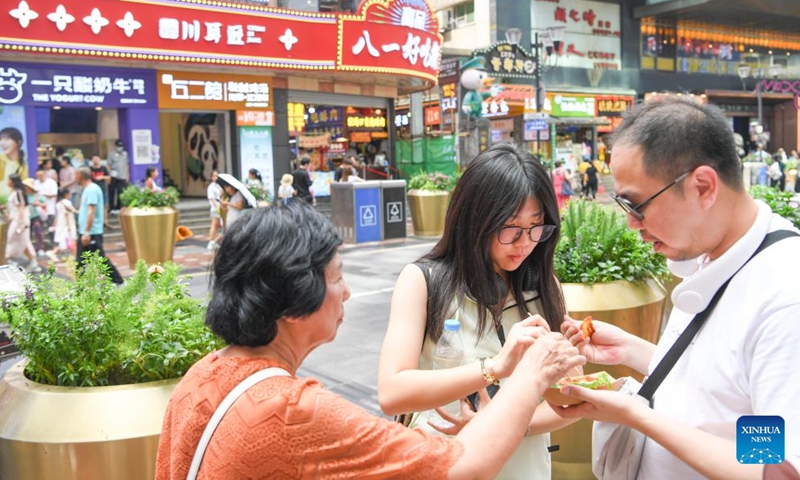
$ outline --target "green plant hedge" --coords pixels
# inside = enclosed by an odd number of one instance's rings
[[[426,172],[422,172],[413,176],[409,179],[408,186],[408,190],[441,191],[452,191],[458,181],[459,175],[449,175],[439,172],[428,173]]]
[[[623,280],[628,281],[640,281],[648,278],[665,279],[669,274],[664,257],[653,250],[652,246],[642,240],[638,232],[628,228],[624,214],[610,207],[578,199],[569,202],[563,216],[560,240],[556,248],[555,259],[556,275],[562,283],[576,283],[591,284]]]
[[[749,192],[753,198],[762,200],[769,205],[772,211],[793,222],[796,227],[800,228],[800,207],[797,202],[792,200],[796,194],[790,192],[780,191],[776,188],[765,186],[757,185],[751,187]]]
[[[173,187],[168,187],[160,191],[153,192],[135,185],[129,185],[120,195],[120,202],[125,206],[131,208],[166,207],[173,207],[179,200],[180,196],[178,190]]]
[[[25,374],[30,380],[44,384],[66,386],[101,386],[139,383],[180,377],[200,358],[224,345],[204,324],[205,309],[200,302],[188,296],[188,287],[179,277],[180,267],[172,263],[148,269],[143,260],[137,264],[135,273],[121,288],[112,284],[105,273],[108,268],[104,260],[93,253],[88,255],[85,267],[77,272],[75,281],[55,277],[53,270],[30,284],[23,295],[10,301],[4,299],[0,315],[0,321],[11,324],[13,340],[27,360]]]

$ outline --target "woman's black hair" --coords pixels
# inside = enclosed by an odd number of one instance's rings
[[[146,171],[146,175],[145,178],[151,178],[152,174],[156,171],[156,168],[154,167],[147,167]]]
[[[257,180],[262,181],[263,181],[262,177],[260,173],[257,169],[253,168],[249,169],[249,174],[251,174],[255,176]]]
[[[427,321],[424,334],[435,342],[442,332],[444,320],[454,313],[451,309],[454,298],[460,306],[468,295],[478,304],[478,335],[483,336],[487,326],[487,311],[491,314],[495,326],[499,323],[508,290],[506,285],[496,272],[490,254],[492,245],[507,220],[515,216],[528,198],[535,197],[540,203],[545,223],[556,227],[552,237],[538,244],[517,270],[508,273],[509,286],[522,318],[528,317],[522,292],[537,290],[545,310],[541,313],[553,331],[558,331],[566,310],[562,292],[554,271],[554,254],[560,231],[560,221],[555,194],[549,175],[538,159],[529,153],[508,144],[496,144],[478,155],[469,165],[456,185],[447,211],[443,236],[430,253],[420,259],[432,268],[428,288]]]
[[[27,194],[26,194],[24,185],[21,178],[18,174],[11,174],[9,177],[12,183],[14,189],[22,199],[24,205],[28,206]]]
[[[19,129],[12,127],[7,127],[0,130],[0,137],[6,137],[18,144],[19,159],[20,169],[25,163],[25,153],[23,149],[23,137],[21,132]]]
[[[277,333],[277,322],[283,317],[306,317],[321,308],[326,292],[325,270],[342,242],[329,220],[309,206],[298,202],[291,205],[259,208],[242,217],[226,232],[213,263],[212,296],[207,310],[206,323],[212,331],[228,344],[253,347],[266,345],[273,341]]]

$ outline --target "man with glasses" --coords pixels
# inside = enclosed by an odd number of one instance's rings
[[[636,106],[614,133],[612,167],[615,184],[614,200],[626,212],[629,226],[640,231],[642,238],[667,257],[672,273],[684,279],[671,295],[675,305],[657,346],[608,324],[596,322],[596,332],[581,349],[590,363],[623,364],[649,376],[693,318],[705,309],[720,286],[733,275],[730,284],[697,334],[656,391],[651,409],[625,394],[578,389],[572,394],[589,402],[560,411],[563,416],[579,416],[631,426],[647,435],[638,475],[638,479],[769,478],[776,473],[797,479],[800,466],[800,427],[797,406],[800,395],[800,297],[796,290],[796,272],[800,270],[800,237],[794,235],[775,243],[747,262],[769,232],[781,230],[798,231],[789,221],[773,213],[767,204],[753,199],[745,190],[733,134],[721,109],[685,98],[670,96]],[[785,460],[781,465],[744,465],[755,458],[737,456],[737,420],[746,415],[781,416],[785,423]],[[568,336],[574,335],[580,322],[568,321],[561,327]]]

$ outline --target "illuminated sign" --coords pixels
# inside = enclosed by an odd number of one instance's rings
[[[174,62],[248,66],[283,69],[363,71],[409,75],[435,83],[442,49],[438,21],[426,0],[363,0],[357,14],[332,14],[296,11],[251,5],[203,0],[188,2],[164,0],[105,0],[101,2],[65,2],[61,0],[9,0],[0,9],[0,50],[10,52],[39,53],[53,55],[78,55],[103,59],[117,58],[146,62]]]
[[[513,45],[506,42],[498,42],[487,49],[477,50],[473,53],[473,56],[482,56],[485,60],[485,68],[491,77],[508,77],[530,79],[534,78],[535,74],[536,66],[532,55],[523,48],[518,45]]]
[[[440,109],[437,105],[433,107],[426,107],[424,110],[424,124],[427,126],[435,125],[439,125],[441,120]]]
[[[614,95],[610,96],[596,96],[595,98],[597,111],[597,116],[603,116],[616,117],[620,116],[625,112],[632,109],[634,102],[634,98],[631,96],[619,96]]]
[[[11,63],[0,61],[0,105],[59,106],[66,106],[78,108],[100,106],[111,108],[154,107],[156,102],[155,75],[153,71],[115,68],[74,67],[57,65],[52,66],[33,64]]]
[[[267,110],[236,110],[236,126],[275,126],[274,112]]]
[[[228,74],[187,72],[177,71],[159,71],[157,76],[158,80],[159,108],[166,109],[205,109],[232,110],[255,109],[272,111],[271,97],[272,93],[271,78]]]
[[[346,124],[349,129],[358,129],[362,130],[375,129],[381,130],[386,128],[386,118],[383,116],[373,116],[349,115],[347,117]]]

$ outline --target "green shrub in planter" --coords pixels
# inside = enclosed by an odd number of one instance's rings
[[[188,296],[188,287],[179,277],[180,267],[171,262],[148,269],[144,261],[139,260],[134,274],[120,288],[111,283],[104,272],[108,268],[104,260],[93,253],[88,255],[85,267],[77,272],[75,280],[71,281],[56,277],[52,271],[28,285],[24,294],[3,304],[0,313],[0,322],[11,323],[13,340],[27,360],[25,376],[35,382],[52,385],[89,387],[140,383],[181,377],[199,359],[224,345],[204,324],[205,309],[200,302]]]
[[[793,222],[796,227],[800,228],[800,207],[797,202],[791,199],[797,194],[789,192],[781,191],[775,188],[766,186],[757,185],[751,187],[749,192],[752,197],[763,201],[769,205],[772,211]]]
[[[444,191],[451,192],[455,186],[460,175],[449,175],[439,172],[428,173],[426,172],[422,172],[415,175],[410,178],[407,186],[408,190],[439,191]]]
[[[178,190],[173,187],[168,187],[162,190],[153,192],[135,185],[129,185],[120,195],[120,202],[125,206],[131,208],[166,207],[174,207],[179,200],[180,196]]]
[[[630,281],[644,280],[651,277],[660,280],[668,278],[669,274],[664,257],[653,250],[652,245],[642,240],[638,232],[628,228],[624,214],[610,207],[583,200],[570,201],[562,219],[560,239],[555,252],[555,265],[556,275],[562,283],[578,283],[589,284],[610,282],[619,280]]]

